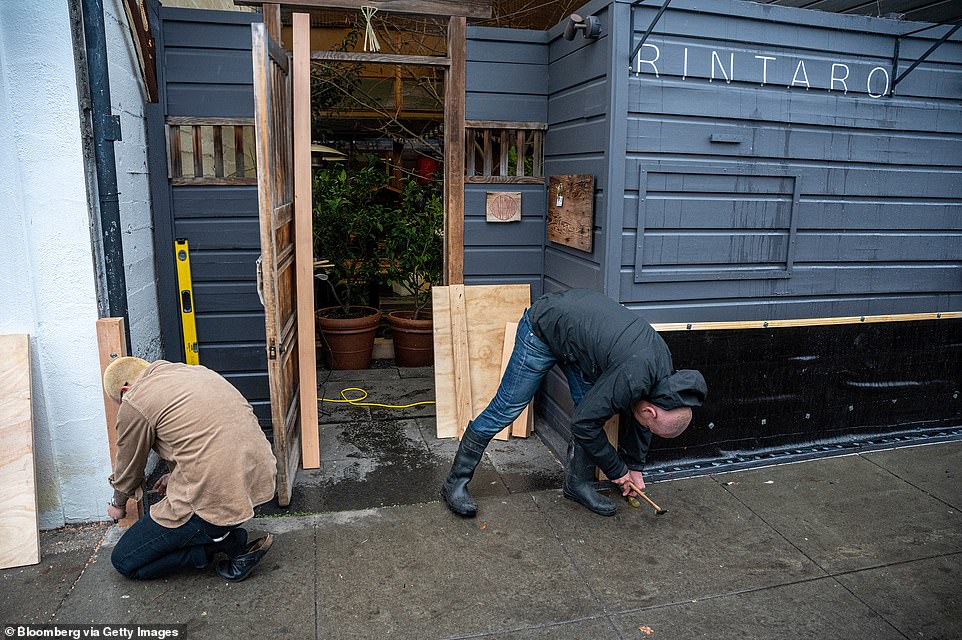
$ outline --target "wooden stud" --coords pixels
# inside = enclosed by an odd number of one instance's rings
[[[122,317],[115,318],[102,318],[97,320],[96,325],[101,373],[101,377],[108,365],[116,359],[127,355],[124,322]],[[121,404],[103,393],[106,418],[106,428],[110,459],[112,468],[116,464],[117,448],[117,414]],[[133,498],[129,498],[126,507],[126,516],[118,523],[122,526],[130,526],[142,516],[141,502]]]
[[[465,162],[464,135],[466,52],[466,21],[464,16],[454,16],[449,19],[447,36],[448,42],[448,56],[451,62],[445,73],[444,161],[445,165],[445,283],[450,284],[462,284],[464,276],[464,194]]]
[[[534,131],[532,144],[533,148],[533,166],[532,177],[543,177],[543,160],[542,155],[543,131]]]
[[[465,143],[466,165],[465,172],[466,178],[475,176],[476,170],[475,131],[470,129],[465,129]]]
[[[545,130],[548,124],[541,122],[509,121],[493,121],[471,120],[466,120],[465,126],[474,129],[496,129],[527,130]]]
[[[296,245],[297,331],[299,366],[302,464],[305,469],[314,469],[320,466],[314,311],[311,153],[310,38],[310,15],[296,12],[293,16],[293,74],[294,208]]]
[[[493,154],[493,150],[492,133],[490,129],[485,129],[483,132],[483,162],[482,177],[490,177],[493,172]]]
[[[499,165],[499,174],[503,177],[508,176],[508,164],[510,140],[509,132],[506,130],[501,130],[499,137],[500,154]]]
[[[224,161],[223,138],[222,126],[218,125],[213,125],[213,153],[214,173],[215,177],[224,177]]]
[[[515,177],[523,177],[525,174],[525,134],[524,130],[517,130],[516,135],[516,164]]]
[[[248,126],[253,126],[254,122],[254,118],[244,118],[240,117],[236,118],[212,117],[176,116],[168,116],[165,120],[166,125],[191,126],[199,125],[218,126],[239,126],[243,125]]]
[[[453,352],[455,403],[459,438],[462,434],[468,422],[473,419],[470,362],[468,342],[464,285],[456,284],[449,287],[450,308],[451,316],[451,329]]]
[[[178,178],[183,177],[181,145],[181,127],[176,125],[168,127],[169,157],[169,178]]]
[[[40,551],[38,511],[31,395],[31,370],[28,335],[0,335],[0,570],[40,563]]]
[[[244,148],[244,126],[234,126],[235,177],[240,178],[246,177],[246,170],[245,166],[246,162]]]
[[[204,176],[202,136],[201,126],[197,125],[192,127],[192,137],[193,143],[192,147],[193,155],[193,165],[194,177],[200,178]]]

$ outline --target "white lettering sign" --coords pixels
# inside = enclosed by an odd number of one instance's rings
[[[850,91],[849,83],[854,82],[853,88],[860,87],[863,80],[867,95],[877,99],[891,94],[891,80],[889,72],[885,67],[877,66],[870,68],[846,63],[762,54],[751,54],[758,62],[740,68],[739,83],[756,82],[763,87],[773,82],[782,83],[789,89],[823,89],[830,92],[841,91],[845,96]],[[730,85],[735,79],[736,52],[731,51],[665,44],[658,45],[646,42],[637,54],[632,69],[635,74],[649,73],[660,79],[662,74],[689,79],[723,80]]]

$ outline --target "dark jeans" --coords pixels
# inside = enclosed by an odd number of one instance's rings
[[[246,530],[233,527],[225,527],[211,524],[194,514],[184,525],[174,528],[168,528],[157,524],[146,514],[121,537],[111,556],[111,562],[118,572],[129,578],[146,580],[166,576],[182,567],[205,568],[215,553],[221,551],[230,554],[239,553],[246,545]],[[236,528],[237,532],[221,540]]]
[[[514,347],[497,392],[489,404],[470,425],[471,431],[490,438],[515,420],[535,395],[547,374],[559,361],[548,346],[533,332],[526,311],[518,325]],[[592,386],[575,367],[560,365],[567,380],[574,405],[578,407],[583,397]]]

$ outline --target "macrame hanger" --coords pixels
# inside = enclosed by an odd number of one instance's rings
[[[381,49],[373,27],[372,18],[378,10],[376,7],[368,6],[362,6],[361,11],[365,18],[366,22],[363,46],[364,51],[378,52]]]

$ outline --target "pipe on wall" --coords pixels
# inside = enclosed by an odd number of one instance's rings
[[[127,342],[130,349],[130,329],[121,227],[114,142],[121,139],[119,116],[112,116],[103,4],[101,0],[81,0],[87,70],[88,74],[101,231],[107,294],[107,316],[112,317],[123,317]]]

